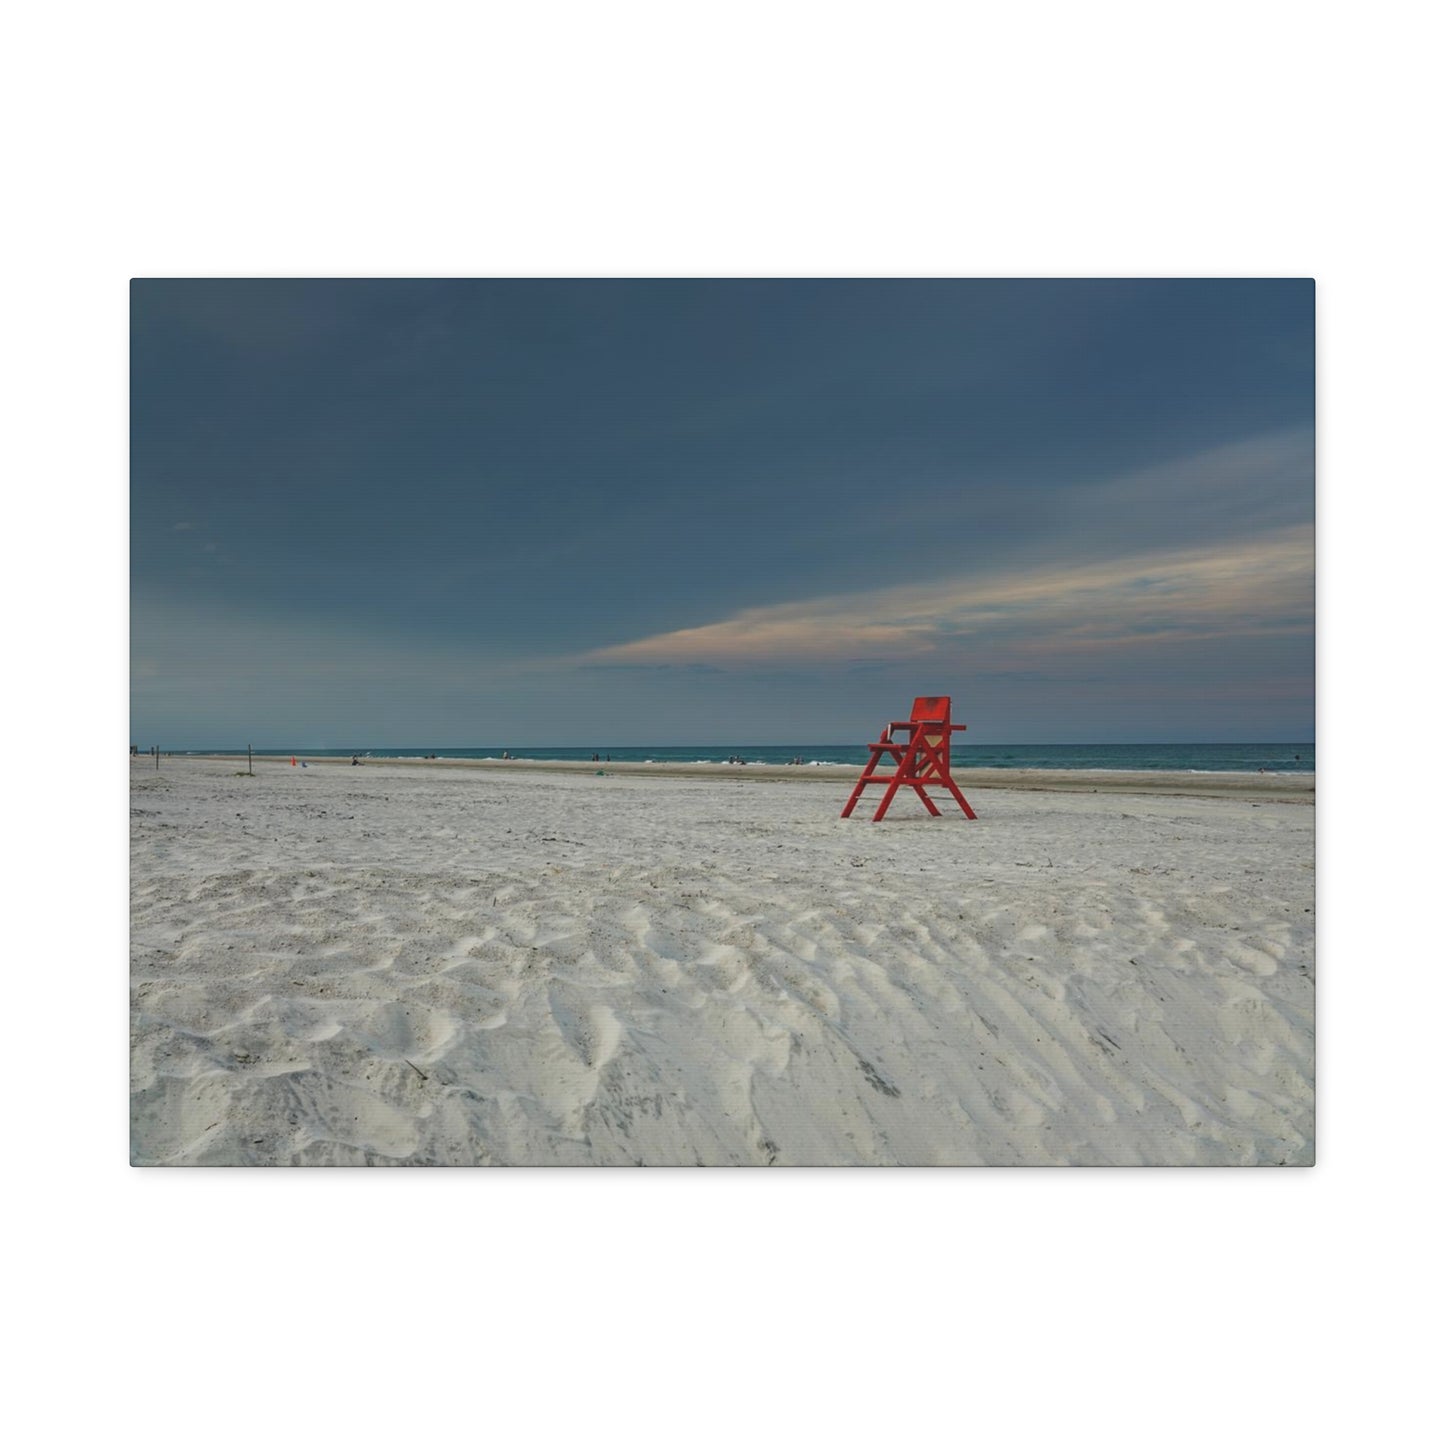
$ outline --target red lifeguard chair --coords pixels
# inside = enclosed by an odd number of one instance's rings
[[[940,817],[940,811],[924,789],[928,784],[946,787],[970,821],[977,817],[950,775],[950,736],[954,732],[967,730],[965,726],[950,723],[951,700],[948,696],[915,697],[910,720],[893,722],[884,727],[877,742],[869,743],[870,757],[841,815],[849,817],[867,785],[886,784],[886,788],[872,821],[882,820],[900,787],[909,786],[916,792],[931,815]],[[877,773],[876,768],[886,756],[895,764],[892,772]],[[901,731],[907,732],[907,741],[894,741],[894,735]]]

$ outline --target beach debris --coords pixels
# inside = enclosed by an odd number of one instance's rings
[[[416,1065],[410,1059],[403,1059],[419,1076],[425,1082],[428,1076]]]
[[[866,1080],[877,1091],[889,1097],[896,1098],[900,1097],[900,1090],[881,1076],[877,1069],[868,1061],[858,1056],[858,1062]]]

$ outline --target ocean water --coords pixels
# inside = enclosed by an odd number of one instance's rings
[[[995,745],[954,740],[953,767],[1014,768],[1222,772],[1314,772],[1314,745],[1305,743],[1079,744]],[[831,763],[862,767],[869,755],[865,746],[800,744],[778,745],[702,745],[639,747],[530,747],[502,744],[468,748],[412,747],[333,748],[255,749],[255,756],[306,756],[393,758],[501,758],[505,750],[518,759],[590,761],[596,752],[600,761],[676,763],[744,761],[748,763],[786,764],[801,758],[803,765]],[[161,749],[165,751],[245,753],[245,747]]]

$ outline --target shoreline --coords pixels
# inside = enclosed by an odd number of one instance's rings
[[[1316,773],[1211,773],[1129,770],[955,768],[954,777],[962,790],[1092,793],[1129,793],[1168,796],[1228,796],[1314,805]],[[840,787],[857,779],[861,768],[845,764],[813,764],[809,765],[648,762],[593,763],[585,760],[413,758],[370,758],[360,765],[369,769],[388,768],[576,775],[812,783],[825,783]],[[350,759],[297,753],[296,760],[311,766],[351,766]],[[189,753],[185,758],[245,764],[247,755],[231,753]],[[290,757],[254,757],[256,768],[290,767]],[[144,754],[131,764],[151,762]]]

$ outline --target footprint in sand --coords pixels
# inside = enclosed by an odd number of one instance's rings
[[[1224,950],[1227,957],[1236,964],[1257,976],[1266,977],[1275,974],[1278,969],[1278,961],[1260,948],[1236,941],[1231,941]]]
[[[552,1014],[564,1041],[589,1069],[600,1069],[614,1057],[621,1041],[622,1028],[613,1010],[604,1004],[586,1001],[577,990],[555,986],[549,990],[549,1002]]]
[[[393,1059],[430,1058],[449,1041],[455,1032],[455,1023],[447,1016],[420,1005],[391,1002],[373,1009],[355,1028],[355,1035],[380,1056]]]

